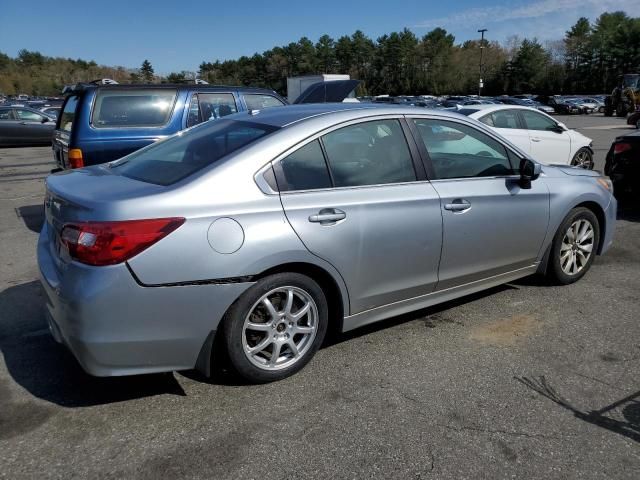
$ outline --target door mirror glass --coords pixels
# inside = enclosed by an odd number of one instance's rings
[[[539,177],[542,168],[540,164],[526,158],[521,160],[520,165],[520,184],[521,188],[526,189],[531,189],[531,182],[535,180]]]
[[[41,124],[42,122],[43,124],[48,122],[51,120],[48,118],[49,117],[43,116],[41,120]]]

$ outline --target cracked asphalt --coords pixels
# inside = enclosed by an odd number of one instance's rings
[[[531,278],[352,332],[322,349],[302,373],[273,385],[247,386],[224,374],[209,382],[192,372],[110,379],[92,378],[83,373],[71,355],[51,340],[42,313],[42,296],[37,280],[35,248],[41,218],[42,180],[52,165],[49,148],[0,149],[0,427],[0,478],[270,478],[454,478],[637,479],[640,463],[640,207],[623,204],[612,251],[597,260],[588,275],[574,286],[551,287]],[[601,169],[611,140],[627,128],[621,120],[594,116],[562,119],[594,139],[597,169]]]

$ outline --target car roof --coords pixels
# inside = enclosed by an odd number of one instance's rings
[[[504,110],[527,110],[536,112],[540,112],[537,108],[533,107],[529,107],[521,105],[511,105],[503,104],[499,105],[493,104],[486,104],[482,105],[466,105],[462,107],[466,110],[475,110],[478,112],[482,111],[482,113],[490,113],[495,111]]]
[[[225,85],[196,84],[180,83],[154,84],[117,84],[99,85],[84,83],[79,83],[70,87],[67,93],[72,94],[84,90],[100,89],[109,90],[151,89],[155,90],[160,89],[178,89],[214,91],[226,91],[230,90],[248,92],[273,94],[277,94],[274,90],[266,88],[241,86]]]
[[[321,104],[304,104],[284,106],[238,113],[229,118],[267,124],[278,127],[284,127],[313,118],[321,116],[331,116],[332,114],[353,113],[353,119],[379,114],[394,115],[420,115],[429,114],[454,118],[462,117],[457,113],[440,109],[432,109],[410,106],[404,106],[400,104],[374,103],[323,103]]]

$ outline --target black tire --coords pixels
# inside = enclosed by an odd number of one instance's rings
[[[575,153],[571,163],[572,166],[579,166],[583,168],[588,170],[592,170],[594,166],[593,156],[593,152],[588,148],[585,147],[581,148]]]
[[[596,216],[590,209],[583,207],[578,207],[570,211],[559,227],[554,237],[548,261],[547,273],[550,279],[555,283],[562,285],[567,285],[575,282],[582,278],[590,268],[594,260],[600,237],[600,227]],[[561,251],[563,244],[563,240],[569,229],[577,220],[585,220],[589,222],[593,229],[592,250],[586,262],[579,271],[573,274],[568,274],[563,270],[561,260]]]
[[[238,374],[250,383],[265,383],[283,379],[294,374],[305,366],[315,354],[323,341],[327,330],[328,320],[328,307],[325,295],[319,285],[312,279],[302,274],[285,272],[268,276],[260,280],[243,294],[239,298],[226,313],[221,323],[222,327],[223,341],[230,365]],[[244,326],[245,319],[254,305],[265,295],[274,290],[285,286],[294,287],[303,291],[314,300],[317,311],[317,324],[315,337],[309,348],[291,366],[278,370],[267,370],[254,365],[248,358],[243,346]],[[271,334],[266,332],[265,338]]]

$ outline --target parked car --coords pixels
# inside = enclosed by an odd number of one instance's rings
[[[201,84],[157,85],[79,84],[69,90],[57,123],[53,142],[54,158],[59,168],[66,169],[104,163],[122,157],[159,139],[211,119],[217,119],[240,111],[257,110],[286,105],[286,101],[272,90],[257,88],[217,86]],[[301,94],[297,101],[301,103],[311,103],[327,101],[341,101],[358,85],[357,79],[313,84]]]
[[[615,193],[618,196],[640,192],[640,132],[633,132],[616,138],[607,154],[604,173],[610,177],[613,183]]]
[[[547,104],[553,108],[557,114],[563,114],[568,115],[581,113],[580,107],[574,104],[569,102],[564,99],[559,97],[554,96],[549,98]]]
[[[302,105],[238,114],[194,127],[111,163],[51,175],[46,179],[45,222],[38,241],[38,262],[45,293],[48,320],[53,337],[67,345],[87,372],[98,376],[125,375],[196,368],[209,374],[213,352],[224,348],[233,368],[250,382],[281,380],[302,368],[320,347],[328,329],[347,331],[387,318],[456,298],[542,271],[562,285],[578,281],[589,269],[595,256],[611,246],[617,205],[607,179],[595,172],[567,167],[542,166],[489,127],[460,115],[411,107],[341,104],[337,105]]]
[[[0,106],[0,146],[28,146],[51,145],[52,134],[55,124],[55,118],[50,115],[28,107],[6,106]]]
[[[527,105],[535,108],[547,114],[551,114],[555,113],[555,109],[553,107],[549,106],[537,101],[531,101],[531,105]]]
[[[535,108],[512,105],[498,105],[494,106],[470,106],[458,111],[493,128],[541,163],[548,164],[567,164],[588,169],[592,169],[594,165],[593,159],[592,140],[576,131],[568,129],[565,125]]]
[[[585,100],[576,98],[569,98],[565,100],[565,102],[576,106],[579,110],[579,113],[585,114],[589,114],[594,112],[597,108],[597,104],[586,102]]]
[[[589,105],[593,110],[593,112],[604,113],[605,107],[604,101],[605,100],[594,97],[589,97],[585,98],[580,99],[585,103]]]
[[[640,129],[640,110],[637,110],[627,117],[627,125],[631,125],[636,127],[636,129]]]
[[[55,107],[50,106],[41,108],[40,107],[40,111],[51,116],[56,119],[57,119],[61,110],[61,107]]]

